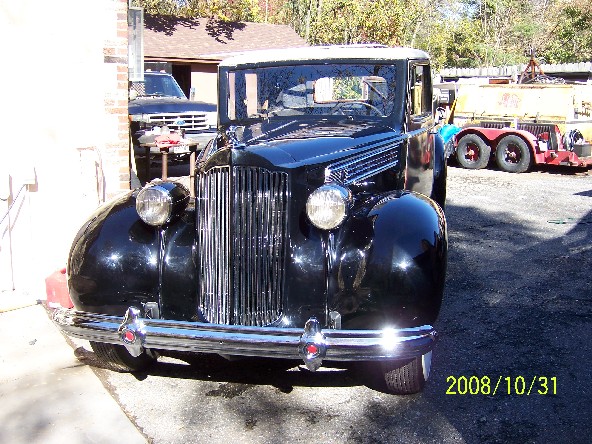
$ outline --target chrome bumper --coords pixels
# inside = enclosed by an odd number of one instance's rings
[[[428,325],[410,328],[375,330],[351,330],[321,329],[320,323],[313,317],[308,320],[303,329],[291,328],[234,326],[205,323],[142,318],[138,309],[131,306],[123,317],[112,316],[83,312],[62,308],[54,311],[53,321],[68,335],[86,340],[124,345],[133,356],[138,356],[144,348],[151,349],[212,353],[232,355],[302,359],[310,370],[318,370],[323,360],[356,361],[389,360],[413,358],[429,352],[436,340],[437,334],[433,327]]]

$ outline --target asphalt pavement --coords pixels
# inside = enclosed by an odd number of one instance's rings
[[[43,302],[32,296],[13,292],[0,292],[0,442],[13,444],[26,443],[61,444],[125,442],[127,444],[146,443],[146,439],[125,414],[88,365],[81,363],[76,357],[73,347],[53,324]]]

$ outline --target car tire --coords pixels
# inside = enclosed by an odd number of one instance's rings
[[[414,394],[420,392],[424,388],[425,384],[429,377],[431,366],[432,351],[424,355],[417,357],[403,365],[399,362],[388,361],[382,363],[382,367],[387,391],[393,394],[403,395]]]
[[[459,164],[463,167],[469,169],[483,169],[488,165],[491,153],[491,148],[482,138],[475,134],[467,134],[460,139],[456,149],[456,157]]]
[[[529,168],[531,164],[531,155],[530,150],[526,142],[521,137],[514,135],[508,135],[501,139],[496,149],[495,155],[497,165],[501,170],[512,173],[519,173],[526,172]]]
[[[147,368],[157,360],[157,355],[153,352],[145,349],[138,357],[133,357],[123,345],[109,344],[91,341],[89,342],[97,358],[110,369],[119,372],[133,372],[143,370]]]

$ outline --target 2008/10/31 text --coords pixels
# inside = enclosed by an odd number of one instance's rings
[[[501,376],[493,379],[488,376],[472,376],[468,377],[464,376],[447,376],[448,388],[446,392],[447,395],[486,395],[495,396],[496,394],[519,395],[557,395],[557,377],[537,376],[530,377],[518,376]]]

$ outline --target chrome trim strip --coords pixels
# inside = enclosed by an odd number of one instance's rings
[[[400,139],[391,140],[381,145],[341,161],[333,163],[327,166],[325,170],[325,182],[336,182],[344,185],[348,185],[362,181],[382,172],[397,167],[399,163],[399,151],[397,148],[405,142],[406,138],[398,138]]]
[[[150,349],[213,353],[247,356],[270,357],[297,359],[301,358],[302,344],[307,342],[311,329],[266,327],[232,326],[206,323],[136,318],[135,322],[141,325],[142,333],[136,335],[142,347]],[[326,329],[321,331],[315,328],[313,333],[322,335],[323,352],[325,360],[359,361],[405,359],[423,355],[431,350],[436,340],[437,334],[432,326],[426,325],[418,327],[395,329],[385,330],[342,330]],[[61,308],[56,310],[53,316],[54,322],[68,335],[86,340],[133,346],[138,344],[123,343],[119,329],[123,325],[130,330],[129,318],[96,314]]]

